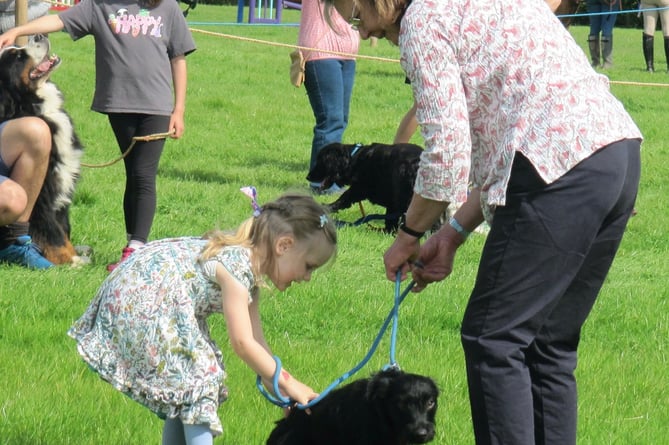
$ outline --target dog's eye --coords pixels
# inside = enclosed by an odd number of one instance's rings
[[[435,407],[436,403],[437,402],[433,399],[429,399],[427,402],[426,406],[427,410],[431,410]]]

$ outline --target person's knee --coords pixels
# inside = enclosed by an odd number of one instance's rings
[[[27,204],[27,195],[24,189],[18,184],[11,180],[7,179],[0,183],[0,226],[10,224],[16,221],[22,215],[26,208]]]
[[[21,123],[21,136],[24,140],[26,153],[32,157],[38,159],[47,159],[51,151],[51,131],[47,123],[43,120],[39,118],[25,118]]]

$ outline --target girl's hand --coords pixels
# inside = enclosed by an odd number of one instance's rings
[[[316,398],[319,394],[315,392],[312,388],[295,379],[291,377],[286,383],[284,389],[290,399],[301,405],[305,405],[310,401]]]
[[[171,116],[168,131],[170,137],[174,139],[179,139],[183,134],[185,129],[184,118],[184,114],[174,111]]]
[[[16,39],[16,36],[13,30],[14,29],[11,29],[0,35],[0,49],[5,47],[6,46],[13,45]]]

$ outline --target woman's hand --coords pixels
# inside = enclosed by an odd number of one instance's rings
[[[452,272],[455,254],[457,249],[464,241],[460,235],[452,229],[449,225],[445,225],[425,242],[421,249],[414,267],[412,270],[412,275],[416,284],[413,289],[414,292],[419,292],[425,288],[430,283],[443,280]]]
[[[395,240],[391,246],[385,253],[383,258],[386,271],[387,278],[392,281],[396,280],[398,270],[401,270],[401,279],[405,280],[410,269],[410,261],[417,257],[420,249],[419,239],[399,231]]]

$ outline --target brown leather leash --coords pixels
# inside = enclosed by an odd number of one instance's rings
[[[127,157],[137,142],[145,142],[157,140],[164,139],[170,136],[169,131],[164,133],[157,133],[144,136],[137,136],[133,137],[130,145],[122,155],[118,158],[111,161],[99,164],[90,164],[82,162],[80,166],[91,168],[101,168],[110,166],[118,162]]]

